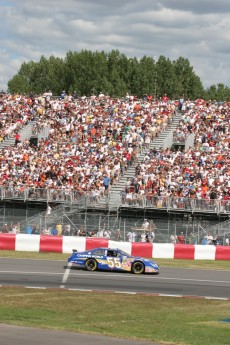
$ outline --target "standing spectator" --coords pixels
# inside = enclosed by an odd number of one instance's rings
[[[58,234],[56,235],[61,236],[62,236],[62,225],[59,221],[57,225],[56,224],[56,228],[58,232]]]
[[[178,237],[177,237],[179,245],[180,244],[185,244],[185,237],[182,231]]]
[[[141,235],[141,242],[144,242],[142,243],[146,242],[146,234],[144,231]]]
[[[208,233],[205,237],[206,240],[208,245],[212,245],[213,243],[213,237],[209,231]]]
[[[18,233],[17,232],[17,224],[13,224],[11,233],[14,234]]]
[[[20,143],[20,134],[17,132],[14,137],[15,139],[15,146],[19,145],[17,144]]]
[[[155,238],[155,231],[150,231],[149,236],[150,241],[151,243],[154,242]]]
[[[182,108],[184,101],[184,97],[181,95],[179,99],[178,106],[178,110],[181,111],[182,109]]]
[[[228,246],[229,246],[229,238],[226,238],[225,241],[225,245]]]
[[[104,237],[104,230],[105,229],[101,228],[97,231],[97,237],[102,237],[100,238]]]
[[[105,188],[105,193],[108,193],[108,191],[110,184],[110,179],[108,175],[105,175],[104,177],[103,184]]]
[[[147,219],[144,219],[144,223],[142,225],[142,230],[143,228],[146,232],[147,231],[149,230],[149,226],[150,224]]]
[[[135,242],[136,238],[136,233],[134,231],[130,231],[129,233],[128,231],[127,237],[129,242]]]
[[[111,233],[109,230],[105,230],[103,234],[103,237],[107,239],[110,239]]]
[[[51,235],[56,236],[58,235],[58,231],[56,227],[54,225],[54,227],[51,231]]]
[[[32,227],[29,225],[27,225],[26,228],[26,234],[32,234]]]
[[[51,213],[52,209],[50,205],[48,203],[47,205],[46,216],[49,216]]]
[[[64,228],[63,235],[68,236],[72,235],[71,234],[71,227],[70,223],[67,223]]]
[[[116,241],[120,241],[121,239],[121,233],[120,229],[117,229],[116,232],[115,236],[116,240]]]
[[[175,244],[177,243],[177,238],[176,234],[174,235],[175,234],[171,234],[170,239],[170,243]]]

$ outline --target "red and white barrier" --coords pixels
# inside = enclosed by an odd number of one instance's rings
[[[104,247],[119,248],[132,255],[151,258],[184,259],[193,260],[230,260],[230,246],[193,245],[186,245],[163,243],[143,243],[137,242],[133,243],[127,242],[118,242],[101,238],[68,237],[48,236],[38,235],[16,234],[18,235],[0,233],[0,250],[24,251],[37,252],[71,253],[73,248],[79,251],[87,250],[99,247]]]

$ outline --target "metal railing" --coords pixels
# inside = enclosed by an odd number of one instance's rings
[[[131,195],[129,194],[125,200],[123,198],[123,202],[121,206],[125,207],[154,208],[160,209],[164,209],[168,211],[173,210],[184,211],[188,211],[192,213],[196,212],[215,213],[217,214],[222,213],[230,214],[230,201],[216,200],[195,199],[191,198],[179,197],[169,196],[171,197],[155,196],[144,196],[140,197],[140,195],[134,193]]]
[[[190,213],[199,212],[221,214],[230,214],[230,200],[213,200],[197,199],[173,196],[166,197],[162,196],[151,196],[132,193],[128,193],[126,197],[118,195],[115,199],[111,197],[113,194],[108,195],[105,208],[110,206],[110,201],[114,203],[115,200],[117,209],[120,207],[132,208],[134,207],[143,208],[164,209],[168,211],[172,210],[192,212]],[[63,189],[33,188],[22,186],[15,187],[0,187],[0,196],[1,200],[15,200],[13,199],[28,201],[40,201],[48,203],[63,203],[69,205],[77,205],[82,209],[95,207],[98,203],[99,199],[95,199],[90,191],[84,193],[68,188]]]

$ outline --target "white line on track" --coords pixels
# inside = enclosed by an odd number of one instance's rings
[[[68,263],[68,264],[62,279],[62,285],[60,285],[60,288],[65,288],[65,285],[68,279],[70,272],[70,268],[71,270],[72,263]]]
[[[109,273],[105,272],[105,273],[94,272],[90,273],[86,272],[82,273],[79,272],[75,273],[72,272],[71,275],[72,277],[76,277],[80,276],[85,277],[89,276],[92,277],[92,276],[97,277],[102,277],[106,279],[110,277],[116,278],[121,277],[125,279],[153,280],[159,282],[163,280],[179,281],[183,282],[184,281],[194,282],[215,283],[223,283],[230,284],[230,281],[214,280],[195,279],[189,278],[164,277],[158,275],[156,276],[143,276],[145,275],[140,276],[129,274],[131,275],[122,273],[121,274],[113,273]],[[59,276],[63,274],[62,272],[58,273],[51,272],[27,271],[0,271],[0,274],[17,274],[40,275],[48,275]],[[62,279],[62,284],[66,283],[69,276],[72,264],[69,264],[66,269]]]

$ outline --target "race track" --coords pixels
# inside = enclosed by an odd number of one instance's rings
[[[230,276],[229,271],[217,270],[205,270],[161,267],[160,275],[141,275],[139,276],[128,273],[104,272],[89,272],[73,267],[66,266],[67,262],[59,261],[35,260],[0,258],[0,286],[8,285],[32,287],[59,288],[82,290],[106,290],[118,292],[168,295],[177,296],[193,296],[230,299]]]

